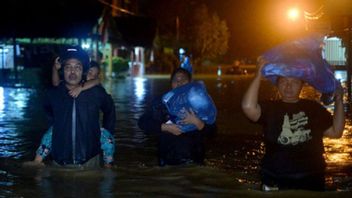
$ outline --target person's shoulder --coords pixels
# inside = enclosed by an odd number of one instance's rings
[[[91,88],[86,90],[87,91],[89,91],[99,93],[106,93],[106,89],[100,84],[96,85],[95,86]]]
[[[48,94],[53,94],[59,92],[61,90],[65,89],[65,84],[61,82],[58,86],[51,86],[48,88],[47,88],[45,92]]]
[[[91,90],[93,93],[93,95],[95,95],[99,97],[100,98],[112,98],[112,95],[106,91],[106,90],[103,86],[99,84],[100,85],[97,85],[91,88]]]

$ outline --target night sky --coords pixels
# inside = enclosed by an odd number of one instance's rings
[[[242,58],[247,57],[252,58],[257,56],[274,45],[279,43],[287,39],[300,35],[302,31],[303,25],[298,23],[293,23],[287,20],[283,11],[292,5],[298,5],[309,11],[314,11],[318,9],[323,0],[191,0],[187,1],[181,0],[177,1],[169,0],[170,3],[183,3],[195,2],[200,4],[205,3],[208,7],[210,11],[215,12],[219,15],[221,19],[226,20],[230,33],[229,51],[227,56],[235,58]],[[56,16],[67,19],[84,18],[89,20],[89,16],[98,16],[103,6],[96,0],[62,0],[58,1],[40,0],[2,0],[2,8],[7,8],[1,15],[1,25],[8,23],[29,23],[43,17],[49,19]],[[161,2],[164,0],[139,0],[140,6],[141,14],[148,13],[146,9],[155,7],[155,3]],[[34,15],[33,20],[28,16],[16,21],[12,18],[20,13],[25,15]],[[3,29],[2,32],[7,31]]]
[[[322,2],[321,0],[294,0],[221,0],[213,1],[209,0],[208,3],[209,7],[213,8],[227,23],[231,33],[229,53],[235,57],[251,57],[256,56],[262,53],[266,50],[275,45],[286,40],[302,36],[304,33],[304,25],[302,21],[293,22],[288,20],[286,17],[286,10],[291,7],[295,6],[303,8],[307,11],[315,11],[321,6]]]
[[[193,3],[200,4],[206,4],[211,12],[218,14],[222,20],[225,20],[228,26],[230,33],[229,49],[227,57],[236,58],[255,58],[266,50],[284,41],[301,36],[307,33],[304,28],[303,18],[295,22],[289,21],[286,17],[286,11],[292,7],[297,7],[309,12],[314,12],[323,4],[325,0],[187,0],[167,0],[172,5],[169,7],[174,8],[178,6],[177,3],[184,3],[189,4]],[[149,7],[153,7],[155,3],[166,2],[163,0],[140,0],[144,5],[149,3]]]

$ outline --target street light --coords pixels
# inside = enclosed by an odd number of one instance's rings
[[[300,10],[297,8],[290,8],[287,12],[287,16],[290,20],[295,21],[297,21],[299,19],[300,15]]]

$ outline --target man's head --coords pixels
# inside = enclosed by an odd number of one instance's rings
[[[100,67],[99,63],[95,61],[91,61],[89,70],[88,71],[87,77],[87,81],[90,80],[96,79],[99,78],[100,71]]]
[[[83,73],[83,66],[81,62],[77,59],[73,58],[69,58],[71,59],[66,60],[63,66],[64,70],[64,79],[67,85],[70,86],[76,86],[81,82]]]
[[[171,85],[173,89],[186,84],[190,82],[191,82],[192,78],[191,74],[186,70],[182,68],[178,68],[172,73],[171,78]]]
[[[83,73],[85,73],[87,70],[89,66],[89,57],[87,53],[80,48],[78,47],[72,47],[65,49],[65,51],[61,54],[60,59],[60,61],[64,70],[64,79],[67,85],[70,86],[76,86],[81,82]]]
[[[280,76],[277,80],[277,87],[279,92],[281,96],[282,101],[290,103],[294,103],[298,101],[300,93],[305,82],[300,79],[293,77],[284,77]]]

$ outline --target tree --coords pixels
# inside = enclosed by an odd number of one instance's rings
[[[192,31],[194,36],[193,41],[192,47],[192,51],[194,55],[195,60],[199,61],[208,60],[213,60],[226,53],[228,49],[228,42],[230,36],[226,21],[220,19],[216,13],[212,14],[213,15],[209,14],[207,7],[204,5],[195,11],[194,20],[195,25],[194,26],[194,31]]]
[[[196,64],[204,60],[214,60],[225,54],[229,48],[228,43],[230,35],[226,22],[226,21],[220,19],[216,13],[210,13],[207,6],[205,4],[201,4],[202,0],[171,0],[167,1],[159,0],[153,0],[159,2],[153,4],[153,7],[150,7],[148,14],[155,17],[158,22],[158,43],[161,48],[165,47],[174,49],[176,53],[180,47],[187,49],[187,53],[191,54],[193,62]],[[180,37],[176,37],[178,33]],[[177,26],[177,20],[179,23]]]

